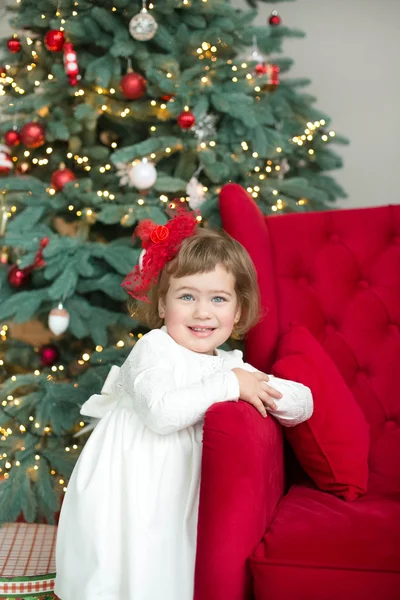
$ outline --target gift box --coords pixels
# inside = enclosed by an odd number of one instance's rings
[[[19,600],[27,599],[32,600],[56,600],[54,593],[53,595],[55,575],[55,548],[57,527],[43,524],[9,523],[2,526],[0,530],[0,599]]]

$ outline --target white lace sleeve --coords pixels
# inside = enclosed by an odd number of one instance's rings
[[[267,408],[268,412],[285,427],[293,427],[305,421],[310,418],[313,412],[313,400],[311,390],[302,384],[288,380],[281,379],[269,374],[269,385],[282,393],[282,398],[275,401],[279,409],[273,410]],[[242,368],[253,372],[257,370],[251,365],[247,363],[243,363]]]
[[[313,410],[313,400],[311,390],[302,384],[288,380],[281,379],[270,375],[268,384],[282,393],[282,398],[276,401],[278,409],[274,411],[270,410],[270,414],[280,422],[284,427],[293,427],[305,421],[311,417]]]
[[[238,400],[239,392],[238,380],[232,371],[215,373],[197,382],[178,389],[175,382],[173,370],[174,364],[168,348],[163,348],[153,343],[146,336],[137,342],[131,354],[121,369],[121,383],[126,393],[131,397],[134,409],[145,424],[150,429],[159,434],[168,434],[188,427],[203,418],[208,408],[217,402],[232,400]]]

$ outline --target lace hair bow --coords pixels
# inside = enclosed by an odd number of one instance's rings
[[[123,280],[122,285],[132,297],[145,302],[149,302],[148,291],[156,283],[160,273],[167,263],[176,256],[184,239],[194,234],[197,225],[196,214],[192,212],[182,212],[175,216],[164,225],[158,225],[149,219],[143,220],[136,228],[133,235],[133,240],[136,236],[141,239],[143,249],[139,259],[139,264],[134,267]]]

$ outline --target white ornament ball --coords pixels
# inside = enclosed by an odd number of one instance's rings
[[[153,163],[146,161],[140,161],[132,167],[129,173],[129,178],[130,184],[140,190],[147,190],[153,186],[157,179],[157,171]]]
[[[131,36],[135,39],[139,41],[146,41],[152,39],[156,33],[158,28],[158,24],[152,15],[144,8],[140,12],[132,18],[129,24],[129,31]]]
[[[54,308],[50,311],[48,319],[48,326],[51,332],[57,335],[64,333],[68,328],[70,321],[70,315],[68,311],[63,308],[62,304],[59,304],[58,308]]]

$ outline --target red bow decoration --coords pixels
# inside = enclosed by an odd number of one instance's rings
[[[156,244],[161,243],[166,240],[166,239],[169,235],[169,231],[167,227],[165,226],[159,226],[152,230],[150,237],[152,242]]]
[[[46,266],[46,263],[43,257],[43,252],[44,248],[46,248],[49,243],[49,238],[45,237],[40,242],[40,248],[37,252],[35,257],[35,261],[33,267],[39,268],[42,267]]]
[[[175,216],[164,225],[158,225],[149,219],[143,220],[136,228],[133,235],[133,240],[137,237],[141,239],[144,252],[141,265],[136,265],[132,271],[124,278],[122,285],[130,295],[139,300],[149,302],[147,292],[156,283],[160,273],[167,263],[176,256],[184,239],[194,234],[197,225],[196,214],[192,212],[181,212]]]

